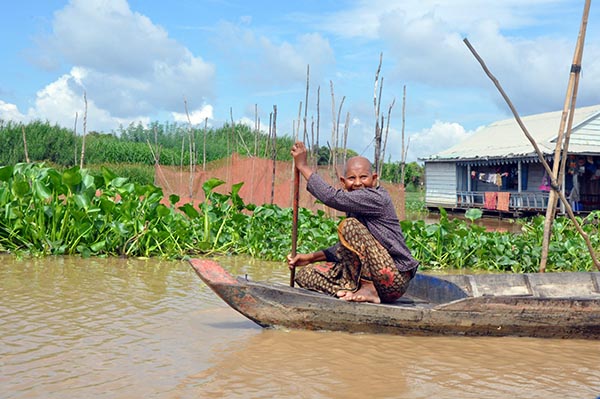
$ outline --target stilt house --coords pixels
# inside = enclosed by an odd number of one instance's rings
[[[444,151],[424,159],[425,169],[426,207],[436,209],[441,207],[453,211],[481,208],[485,212],[493,214],[511,213],[515,216],[545,212],[550,189],[548,177],[533,147],[514,118],[493,123],[479,130],[466,140]],[[574,115],[568,150],[568,161],[562,185],[562,189],[575,211],[584,212],[600,209],[600,105],[576,108]],[[562,116],[562,110],[528,116],[521,118],[528,131],[534,139],[550,165],[554,162],[555,145]],[[564,212],[564,206],[559,202],[559,212]]]

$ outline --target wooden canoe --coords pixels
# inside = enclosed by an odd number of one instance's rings
[[[263,327],[279,327],[301,329],[411,335],[520,336],[554,338],[600,339],[600,272],[457,275],[434,276],[418,273],[413,280],[406,295],[393,304],[354,303],[310,291],[281,284],[255,282],[241,277],[234,278],[216,262],[208,259],[191,259],[190,263],[200,278],[231,307]]]

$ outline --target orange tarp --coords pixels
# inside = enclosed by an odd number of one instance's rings
[[[190,172],[189,166],[179,167],[156,165],[155,170],[155,184],[162,188],[166,203],[170,194],[175,194],[181,197],[177,207],[192,201],[195,205],[204,200],[203,183],[210,178],[218,178],[226,182],[214,190],[223,194],[229,193],[233,184],[244,182],[239,194],[246,204],[260,205],[273,203],[283,208],[292,208],[293,184],[292,162],[276,161],[275,166],[275,177],[273,185],[273,160],[254,157],[245,157],[235,154],[231,157],[206,164],[206,170],[202,171],[202,165],[196,165],[194,171]],[[329,215],[334,216],[343,214],[315,202],[315,198],[306,191],[306,181],[301,176],[299,206],[316,211],[321,209]],[[400,186],[381,181],[381,185],[390,193],[400,219],[404,213],[400,201]],[[328,169],[319,167],[318,174],[335,187],[340,187],[339,178]]]

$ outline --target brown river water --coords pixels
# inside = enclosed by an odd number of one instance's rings
[[[51,258],[17,260],[9,256],[0,256],[0,398],[398,398],[597,398],[600,394],[600,341],[515,338],[416,337],[288,330],[263,330],[228,307],[206,287],[185,262],[111,258],[107,259]],[[288,271],[283,263],[270,263],[235,257],[220,259],[221,263],[235,275],[248,275],[251,279],[288,282]]]

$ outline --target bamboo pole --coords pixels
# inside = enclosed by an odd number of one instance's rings
[[[593,262],[597,269],[600,270],[600,265],[588,235],[582,229],[574,214],[570,205],[561,191],[556,179],[537,144],[528,131],[517,112],[508,96],[503,89],[498,81],[488,68],[483,60],[478,54],[467,39],[465,37],[464,42],[480,64],[483,70],[492,81],[506,102],[514,116],[518,124],[532,145],[541,163],[551,180],[551,187],[556,192],[560,199],[564,203],[568,215],[577,230],[583,238],[588,249]]]
[[[347,139],[349,130],[350,118],[350,112],[347,112],[346,118],[344,126],[343,145],[343,165],[345,165],[347,161]]]
[[[75,117],[73,133],[74,131],[74,142],[75,140],[74,149],[74,165],[78,164],[77,163],[77,149],[78,151],[77,144],[77,126],[78,116],[78,112],[76,112]]]
[[[554,153],[553,175],[557,177],[558,183],[562,182],[566,163],[568,156],[568,145],[576,104],[576,100],[578,88],[585,37],[590,4],[590,0],[586,0],[580,28],[572,63],[567,90]],[[557,204],[558,197],[553,189],[549,195],[548,205],[546,211],[542,247],[542,252],[540,262],[539,271],[544,272],[546,268],[551,232]],[[565,132],[565,124],[567,124],[567,128],[563,139],[563,132]]]
[[[184,175],[183,172],[184,168],[183,167],[183,162],[185,150],[185,141],[186,137],[182,134],[181,148],[180,155],[180,159],[179,178],[179,182],[178,183],[180,188],[183,184]]]
[[[152,155],[155,162],[155,172],[160,174],[162,176],[162,180],[166,186],[167,189],[169,193],[173,193],[174,192],[172,188],[169,183],[169,181],[162,170],[159,161],[160,156],[160,152],[156,152],[156,154],[154,150],[148,139],[146,139],[146,142]],[[155,173],[155,185],[158,185],[158,181]],[[157,150],[158,151],[158,147]]]
[[[157,136],[157,130],[156,126],[153,127],[154,137],[154,141],[156,149],[156,153],[154,150],[148,138],[149,137],[146,137],[146,141],[149,148],[152,156],[154,160],[155,171],[154,184],[158,185],[157,175],[157,171],[160,171],[161,174],[162,172],[161,168],[160,170],[160,165],[159,161],[160,155]],[[165,181],[168,186],[168,183],[165,179]],[[170,192],[172,192],[170,189],[169,187]]]
[[[331,140],[330,142],[334,148],[330,148],[330,158],[329,163],[334,170],[335,166],[334,162],[335,160],[335,143],[336,125],[335,127],[336,119],[335,102],[333,82],[330,80],[331,97],[332,109],[332,125]],[[331,175],[333,176],[333,170]]]
[[[389,132],[390,123],[391,117],[391,112],[395,104],[395,98],[393,98],[393,100],[388,109],[388,111],[386,123],[386,127],[385,134],[383,138],[383,143],[382,154],[383,164],[385,164],[385,157]]]
[[[203,134],[203,171],[207,170],[206,169],[206,145],[207,133],[207,129],[208,117],[205,117],[204,131]]]
[[[160,163],[160,159],[161,149],[158,143],[158,133],[157,128],[155,125],[153,128],[154,138],[154,142],[156,149],[156,161],[158,165]]]
[[[304,119],[304,125],[303,140],[305,143],[308,142],[307,119],[307,112],[308,104],[309,90],[310,66],[311,65],[307,64],[306,89],[305,98]],[[311,146],[309,144],[308,148],[310,153]]]
[[[384,119],[380,111],[382,93],[383,87],[383,82],[384,80],[382,76],[381,83],[379,87],[379,94],[377,106],[377,115],[380,115],[381,119],[381,123],[377,125],[376,133],[375,138],[375,148],[376,158],[375,165],[376,165],[375,169],[378,174],[382,173],[381,172],[382,163],[383,163],[381,151],[382,151],[382,136],[384,123]]]
[[[405,142],[405,119],[406,97],[406,85],[404,85],[403,90],[402,116],[401,140],[402,141],[401,146],[401,176],[400,183],[403,188],[405,185],[405,163],[406,159]]]
[[[192,123],[189,115],[187,101],[184,97],[184,106],[188,122],[189,132],[189,154],[190,158],[189,171],[189,199],[193,199],[193,184],[195,172],[194,164],[195,142]]]
[[[82,144],[80,160],[80,169],[82,169],[84,165],[85,150],[87,127],[87,111],[88,107],[87,100],[86,91],[84,91],[84,114],[83,123]]]
[[[272,134],[272,142],[273,140],[272,149],[272,175],[271,198],[271,204],[273,204],[274,200],[275,181],[276,175],[276,127],[277,107],[275,104],[273,107]]]
[[[24,152],[26,163],[30,163],[30,160],[28,152],[27,141],[26,136],[25,129],[23,125],[21,125],[22,129],[22,135],[24,147]]]
[[[299,135],[301,123],[302,108],[303,104],[301,100],[299,103],[298,116],[297,120],[296,129],[294,130],[293,128],[293,130],[295,133],[294,137],[297,139],[299,138]]]
[[[405,146],[405,119],[406,97],[406,84],[403,87],[402,114],[401,141],[401,148],[400,171],[400,177],[399,188],[400,196],[399,200],[400,204],[399,208],[399,218],[402,220],[406,218],[406,192],[405,179],[406,153],[408,149],[408,145]]]
[[[255,204],[254,196],[255,178],[255,171],[257,159],[257,152],[258,140],[259,136],[258,134],[259,130],[258,123],[258,108],[255,102],[255,110],[254,133],[254,148],[253,155],[251,160],[252,164],[251,178],[250,189],[250,197]]]
[[[341,101],[339,105],[339,109],[337,115],[336,130],[335,135],[334,154],[335,152],[334,159],[334,166],[337,172],[337,166],[339,162],[338,157],[338,153],[340,146],[340,142],[339,144],[340,138],[339,130],[340,126],[340,119],[342,112],[343,105],[345,101],[346,96],[343,96]]]
[[[300,126],[301,120],[302,102],[300,102],[298,113],[298,118],[297,122],[296,129],[293,129],[294,135],[294,142],[297,142],[299,139]],[[296,195],[295,180],[292,185],[292,189],[290,195],[291,201],[291,205],[293,208]],[[292,178],[293,180],[297,172],[297,169],[294,163],[292,163],[292,168],[291,172]],[[305,120],[304,133],[304,137],[306,137],[306,118]]]
[[[311,140],[314,147],[315,139],[315,124],[314,115],[311,115]],[[315,171],[316,170],[317,164],[317,160],[318,152],[315,152],[317,147],[313,148],[313,156],[312,160],[314,167]]]
[[[268,135],[267,139],[265,143],[264,156],[264,158],[268,158],[271,144],[272,128],[273,112],[270,112],[269,117],[269,122]]]
[[[231,181],[233,172],[233,153],[237,151],[236,139],[235,132],[235,123],[234,123],[232,107],[230,107],[231,134],[231,150],[229,153],[229,160],[227,164],[226,181],[231,185]]]
[[[254,129],[255,127],[254,146],[254,155],[256,158],[258,151],[258,142],[259,136],[258,107],[256,103],[255,104],[255,124]]]
[[[315,158],[315,171],[318,165],[318,160],[320,148],[320,142],[319,138],[320,128],[320,86],[318,86],[317,91],[317,105],[316,103],[317,111],[316,132],[316,141],[313,141],[313,143],[316,143],[316,148],[317,154]]]
[[[298,168],[296,168],[294,163],[293,197],[293,203],[292,207],[293,212],[291,244],[291,258],[295,257],[297,253],[298,220],[299,196],[299,191],[300,173]],[[295,272],[295,266],[290,269],[290,286],[294,288]]]
[[[381,90],[379,91],[380,95],[378,100],[377,91],[378,93],[378,87],[380,83],[379,76],[381,70],[383,53],[380,53],[380,57],[378,67],[375,76],[374,89],[373,102],[375,114],[375,133],[374,164],[376,174],[379,170],[380,142],[381,132],[381,128],[379,124],[379,118],[380,106],[379,106],[381,94]]]

